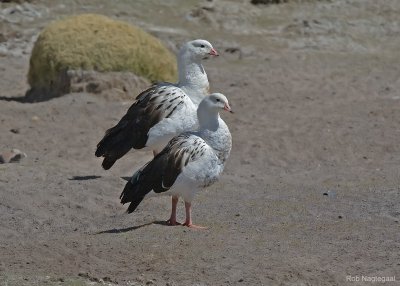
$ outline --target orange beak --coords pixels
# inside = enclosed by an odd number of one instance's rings
[[[219,56],[218,52],[217,52],[213,47],[209,53],[210,55],[215,56]]]

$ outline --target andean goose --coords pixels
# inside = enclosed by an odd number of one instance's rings
[[[171,138],[185,131],[196,129],[197,125],[196,110],[199,103],[209,92],[209,84],[207,75],[201,63],[203,59],[209,55],[218,56],[217,52],[208,41],[198,40],[187,42],[180,50],[178,56],[178,61],[179,81],[177,84],[167,83],[160,83],[155,85],[138,95],[136,100],[118,123],[118,124],[106,131],[105,135],[102,140],[98,143],[95,155],[98,157],[104,157],[102,165],[106,170],[112,167],[115,162],[123,156],[132,148],[137,149],[154,150],[155,155],[157,150],[161,150]]]
[[[186,215],[185,226],[197,228],[203,228],[192,224],[191,213],[191,202],[198,191],[216,182],[222,172],[232,146],[232,139],[228,127],[219,115],[219,111],[223,109],[232,112],[227,99],[223,94],[214,93],[202,100],[197,110],[199,125],[198,131],[185,132],[173,138],[164,149],[149,162],[136,172],[127,183],[120,197],[122,204],[130,203],[127,212],[132,213],[146,196],[159,195],[172,195],[172,211],[168,224],[177,226],[176,216],[177,198],[182,197],[185,202]]]

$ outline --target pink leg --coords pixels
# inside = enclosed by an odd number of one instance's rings
[[[199,226],[200,225],[195,225],[192,223],[191,214],[191,203],[189,202],[185,202],[186,219],[184,224],[183,225],[191,228],[198,229],[207,229],[207,227]]]
[[[167,220],[167,224],[172,226],[179,225],[181,224],[176,221],[176,212],[178,200],[179,198],[176,196],[172,196],[172,208],[171,215],[169,220]]]

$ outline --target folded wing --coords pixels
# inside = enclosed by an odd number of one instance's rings
[[[151,191],[158,193],[166,192],[173,186],[177,178],[189,163],[195,163],[211,149],[202,138],[190,133],[184,133],[173,138],[165,148],[150,162],[134,174],[130,181],[126,185],[120,197],[122,204],[131,203],[128,209],[129,213],[133,212],[147,194]]]
[[[112,167],[114,163],[128,152],[132,148],[137,149],[141,149],[145,147],[148,140],[148,133],[151,128],[164,119],[170,117],[181,109],[186,102],[190,101],[189,97],[179,88],[170,84],[160,84],[152,87],[138,95],[136,100],[118,123],[113,127],[107,130],[102,140],[97,145],[97,149],[95,153],[96,157],[104,157],[102,165],[106,170]]]

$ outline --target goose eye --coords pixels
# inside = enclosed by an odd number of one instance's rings
[[[220,99],[216,99],[217,102],[220,102]]]
[[[204,45],[199,46],[202,48],[203,48],[206,46]]]

